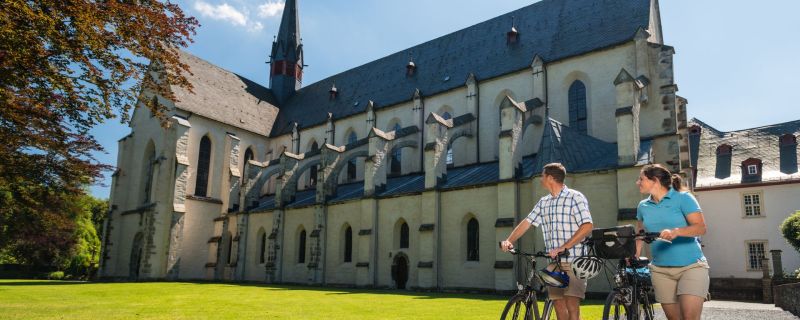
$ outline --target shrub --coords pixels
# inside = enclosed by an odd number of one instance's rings
[[[64,279],[64,272],[62,271],[56,271],[54,272],[50,272],[48,275],[48,279],[53,280],[60,280]]]
[[[781,224],[780,229],[784,237],[788,242],[792,246],[800,253],[800,211],[798,211],[791,215]]]

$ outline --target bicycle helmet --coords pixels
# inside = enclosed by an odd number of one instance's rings
[[[565,271],[559,270],[554,270],[556,265],[551,265],[540,270],[537,274],[542,281],[546,285],[558,288],[566,288],[569,284],[569,277]]]
[[[597,257],[591,256],[582,256],[574,259],[571,265],[572,269],[576,276],[580,279],[590,279],[598,275],[602,268],[603,261]]]

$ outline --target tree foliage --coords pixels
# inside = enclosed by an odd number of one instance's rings
[[[10,252],[7,248],[13,244],[15,256],[26,249],[25,262],[55,263],[63,247],[73,244],[69,239],[77,223],[65,215],[67,203],[83,193],[82,189],[111,167],[98,162],[91,154],[104,150],[88,132],[94,125],[118,117],[127,122],[129,110],[137,103],[141,91],[147,90],[168,99],[176,100],[169,88],[160,83],[192,89],[186,77],[188,66],[179,62],[179,48],[186,46],[198,25],[197,19],[185,15],[177,5],[168,1],[148,0],[39,0],[35,1],[7,0],[0,3],[0,142],[0,252]],[[165,124],[165,108],[149,98],[142,102]],[[150,76],[153,66],[157,66],[158,80]]]
[[[784,237],[790,245],[791,245],[800,253],[800,210],[790,216],[781,223],[780,229]]]

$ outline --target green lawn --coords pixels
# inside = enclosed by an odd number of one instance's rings
[[[27,280],[0,280],[0,319],[195,319],[419,319],[498,319],[505,304],[506,297],[487,295],[426,293],[269,285],[202,283],[97,283]],[[582,319],[600,319],[602,310],[602,301],[589,301],[582,306]]]

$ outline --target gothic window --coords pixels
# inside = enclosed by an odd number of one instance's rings
[[[312,187],[316,186],[318,173],[318,165],[317,165],[310,167],[309,180],[309,186]],[[308,151],[313,152],[314,152],[318,150],[319,149],[318,145],[316,141],[314,141],[311,146],[310,150]]]
[[[344,251],[344,257],[343,261],[346,262],[352,262],[352,229],[349,225],[345,231],[344,244],[345,242]]]
[[[732,146],[725,144],[718,146],[716,152],[716,168],[715,177],[719,179],[724,179],[730,176],[731,172],[731,168]]]
[[[228,233],[226,238],[227,238],[227,263],[229,265],[232,263],[233,259],[233,255],[232,246],[233,240],[230,234],[231,233]]]
[[[796,137],[792,134],[786,134],[781,136],[779,141],[780,155],[780,171],[786,174],[792,174],[798,172],[797,155],[797,144]]]
[[[349,160],[347,164],[347,180],[350,181],[355,180],[356,178],[357,173],[356,160],[354,157],[353,159]],[[351,132],[348,137],[347,142],[348,145],[351,145],[357,142],[357,136],[355,132]]]
[[[475,218],[471,218],[467,224],[467,261],[479,261],[479,227],[478,222]]]
[[[588,134],[587,108],[586,89],[584,83],[579,80],[575,80],[571,85],[568,93],[569,115],[569,126],[574,129],[583,134]]]
[[[393,174],[400,174],[402,169],[401,163],[402,157],[402,153],[401,148],[395,148],[392,154],[392,159],[390,168],[390,172]],[[394,127],[395,135],[399,132],[401,128],[399,123],[397,123]]]
[[[448,144],[446,156],[446,165],[451,166],[454,164],[452,145],[448,140]],[[445,111],[443,115],[442,113],[442,118],[445,120],[451,119],[452,117],[450,113]]]
[[[306,231],[302,230],[299,235],[298,248],[298,257],[297,262],[300,263],[305,263],[306,249]]]
[[[196,178],[195,195],[203,197],[207,196],[207,191],[209,175],[211,151],[212,144],[208,136],[204,136],[200,142],[198,157],[197,176]]]
[[[144,166],[145,174],[143,194],[143,203],[148,203],[152,200],[150,199],[153,180],[155,160],[155,151],[154,146],[151,141],[147,147],[145,153]]]
[[[400,229],[400,248],[409,248],[409,229],[408,224],[404,222],[401,226]]]
[[[259,253],[260,253],[259,259],[259,263],[264,264],[265,262],[265,257],[267,240],[267,236],[266,232],[262,232],[261,234],[260,241],[260,249]]]

